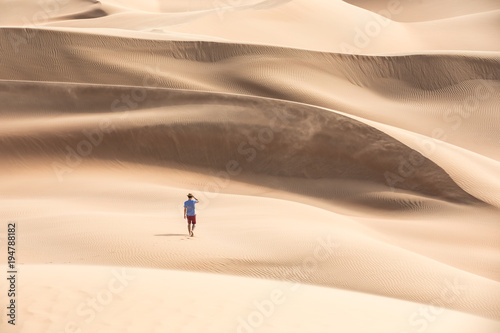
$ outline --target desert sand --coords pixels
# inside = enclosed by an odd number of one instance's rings
[[[0,2],[0,191],[1,332],[44,333],[81,332],[183,332],[246,333],[261,332],[486,333],[500,332],[500,36],[500,3],[495,0],[348,0],[140,0],[49,0],[45,1],[5,0]],[[198,197],[196,236],[188,237],[182,206],[189,191]],[[15,297],[9,295],[8,225],[15,223]],[[10,301],[15,300],[15,326],[10,321]]]

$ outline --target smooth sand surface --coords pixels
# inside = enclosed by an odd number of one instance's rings
[[[240,332],[466,332],[491,333],[500,331],[500,5],[495,1],[423,1],[258,0],[218,1],[52,0],[40,3],[24,0],[0,2],[0,238],[2,267],[7,275],[7,224],[16,222],[17,308],[16,327],[7,323],[8,281],[0,278],[1,332]],[[195,237],[188,237],[182,202],[190,191],[200,199]]]

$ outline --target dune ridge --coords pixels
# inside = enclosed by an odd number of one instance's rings
[[[335,113],[283,102],[246,97],[183,91],[148,89],[148,97],[139,110],[112,113],[106,112],[107,121],[113,124],[112,128],[102,130],[102,141],[89,157],[93,159],[98,159],[156,165],[167,165],[174,162],[179,168],[194,167],[203,168],[215,174],[225,171],[228,160],[244,166],[241,176],[262,174],[281,178],[330,179],[350,179],[363,180],[389,187],[399,188],[432,197],[463,203],[479,203],[479,201],[465,192],[453,182],[443,170],[426,158],[373,128]],[[2,145],[11,149],[3,151],[4,157],[24,162],[21,156],[45,159],[68,153],[67,147],[77,148],[84,132],[92,133],[99,130],[102,117],[89,117],[74,115],[59,119],[64,126],[53,126],[49,120],[44,127],[30,126],[25,136],[18,131],[9,135],[2,135]],[[97,96],[103,93],[103,87],[86,86],[71,87],[70,100],[62,100],[68,86],[54,84],[49,88],[59,97],[54,106],[45,104],[46,109],[56,110],[58,105],[69,105],[73,99],[80,101],[80,112],[84,115],[91,110],[104,110],[109,107],[109,95],[118,96],[129,88],[107,88],[103,105],[97,105]],[[405,181],[392,184],[388,172],[395,169],[393,163],[400,156],[412,156],[419,165],[415,173]],[[36,89],[37,84],[15,83],[21,91]],[[31,113],[38,108],[37,104],[24,103],[19,107]],[[119,142],[132,142],[118,151],[115,148]],[[83,102],[92,98],[91,107],[86,108]],[[297,132],[305,123],[308,129]],[[321,196],[332,197],[329,193],[321,192]],[[203,114],[196,110],[197,106],[202,106]],[[12,127],[7,120],[4,127]],[[36,124],[40,120],[35,118],[31,121]],[[217,121],[206,121],[207,117]]]
[[[78,33],[78,45],[72,45],[70,41],[73,33],[41,30],[37,34],[38,43],[20,44],[27,47],[25,54],[37,70],[27,72],[23,71],[23,57],[19,57],[13,48],[8,48],[4,54],[11,65],[3,71],[2,79],[36,81],[44,78],[48,81],[162,87],[223,92],[267,97],[294,101],[319,106],[391,125],[431,137],[439,128],[448,142],[498,160],[500,156],[495,143],[499,140],[497,130],[491,127],[492,121],[500,120],[496,108],[500,93],[498,56],[494,53],[438,54],[420,54],[393,56],[362,56],[312,52],[304,50],[263,46],[204,42],[156,41],[91,35]],[[44,44],[65,46],[55,49],[57,62],[52,62],[52,54],[39,54],[37,50]],[[100,54],[122,54],[120,64],[107,63]],[[86,63],[85,72],[70,67],[76,61]],[[4,45],[8,45],[9,28],[4,33]],[[354,100],[346,97],[355,94],[363,98]],[[407,122],[408,116],[420,122]],[[371,101],[370,109],[366,107],[365,101]],[[488,118],[478,115],[487,112]],[[127,52],[134,45],[134,52]],[[293,62],[293,68],[286,65]],[[413,103],[416,98],[420,103]]]
[[[453,4],[448,1],[420,1],[404,0],[399,2],[403,6],[412,9],[402,11],[395,19],[399,21],[408,22],[418,22],[433,21],[441,19],[457,17],[482,13],[498,10],[499,6],[497,2],[492,0],[483,0],[472,2],[464,0],[453,1]],[[354,0],[343,0],[346,2],[359,7],[378,13],[387,9],[382,1]]]

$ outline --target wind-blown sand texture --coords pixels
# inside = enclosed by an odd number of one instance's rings
[[[0,278],[0,332],[228,332],[372,332],[377,333],[500,332],[500,2],[493,0],[348,0],[163,0],[42,0],[0,1],[0,236],[2,268],[7,276],[7,224],[16,222],[16,261],[17,267],[16,326],[8,324],[8,280]],[[196,237],[188,238],[182,205],[189,191],[198,196]]]

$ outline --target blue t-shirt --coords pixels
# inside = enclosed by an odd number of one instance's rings
[[[194,216],[195,214],[195,205],[196,201],[192,200],[188,200],[184,202],[184,207],[187,208],[187,216]]]

